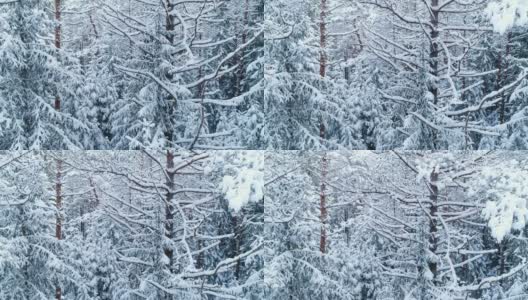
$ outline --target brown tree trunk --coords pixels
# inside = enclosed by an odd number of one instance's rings
[[[508,67],[507,60],[511,50],[511,46],[510,44],[512,35],[511,31],[507,34],[505,54],[504,58],[499,50],[498,57],[497,66],[498,70],[497,77],[497,91],[504,86],[504,80],[503,75]],[[506,98],[503,92],[501,95],[501,100],[499,104],[499,120],[500,124],[505,124],[505,106]]]
[[[95,188],[95,185],[92,177],[89,177],[89,181],[90,187],[91,187],[93,191],[94,199],[93,203],[91,207],[92,210],[96,208],[99,204],[100,203],[99,198],[97,192]]]
[[[506,273],[506,263],[505,254],[506,246],[504,242],[504,241],[499,244],[500,266],[499,273],[499,275],[502,275]]]
[[[80,225],[80,229],[83,241],[86,239],[86,224],[84,220],[85,209],[84,204],[81,204],[80,207],[80,214],[81,220]]]
[[[350,207],[349,206],[345,206],[344,211],[344,221],[346,225],[344,230],[345,234],[346,242],[347,246],[350,246],[350,227],[348,226],[349,214]]]
[[[507,273],[507,260],[506,256],[507,246],[505,239],[499,243],[497,243],[497,253],[499,261],[499,267],[498,276],[503,275]],[[506,282],[508,280],[502,279],[498,282],[502,287]]]
[[[495,87],[498,91],[501,87],[502,83],[503,63],[502,64],[503,59],[502,55],[502,51],[499,51],[498,54],[497,60],[497,64],[496,66],[498,70],[496,78],[496,85]],[[504,118],[503,114],[504,112],[504,101],[503,94],[501,94],[501,98],[502,98],[498,105],[499,107],[499,120],[502,125]]]
[[[327,34],[326,29],[326,22],[327,4],[326,0],[321,0],[320,5],[320,22],[319,26],[320,32],[320,59],[319,63],[320,65],[320,69],[319,73],[321,77],[325,77],[326,75],[327,56],[326,53],[326,38]]]
[[[320,22],[319,26],[320,32],[320,55],[319,65],[320,67],[319,74],[323,79],[326,75],[327,60],[326,49],[327,36],[326,27],[326,22],[327,4],[326,0],[321,0],[320,5]],[[326,132],[324,121],[321,115],[319,122],[321,144],[325,138],[325,130]]]
[[[430,184],[429,182],[430,191],[429,199],[431,200],[429,215],[430,213],[429,236],[429,249],[432,254],[436,253],[438,248],[438,226],[437,222],[436,217],[438,213],[438,205],[437,207],[438,199],[438,188],[437,183],[439,175],[437,171],[433,170],[430,176]],[[438,271],[438,265],[436,261],[429,261],[428,266],[430,271],[433,276],[433,284],[436,280]]]
[[[244,57],[244,50],[241,50],[237,56],[237,61],[239,65],[236,80],[236,96],[242,95],[242,82],[244,78],[245,74]],[[249,20],[249,0],[245,0],[245,6],[243,20],[243,26],[241,36],[241,41],[240,45],[246,44],[247,40],[247,31]]]
[[[433,8],[431,14],[431,23],[432,27],[431,32],[431,40],[429,58],[430,73],[435,80],[438,76],[439,64],[438,60],[439,58],[439,45],[438,41],[439,37],[439,11],[437,8],[439,4],[439,0],[431,0],[431,7]],[[433,98],[433,103],[435,106],[438,104],[439,92],[436,82],[428,82],[428,91],[432,94]],[[436,150],[437,146],[437,132],[433,132],[433,146]]]
[[[326,152],[323,154],[322,161],[321,179],[320,186],[320,220],[321,224],[320,243],[320,253],[326,253],[327,249],[327,235],[326,231],[327,215],[326,192],[326,180],[328,168],[328,160]]]
[[[99,34],[98,33],[97,28],[93,19],[93,18],[92,14],[89,14],[89,19],[93,29],[96,40],[97,39],[99,38]]]
[[[57,210],[56,231],[56,238],[60,241],[62,234],[62,222],[61,217],[62,197],[61,190],[62,186],[61,179],[61,174],[62,162],[59,160],[57,160],[57,170],[56,193],[56,206]],[[55,0],[55,20],[56,24],[55,29],[55,46],[58,51],[61,47],[61,0]],[[61,111],[61,100],[57,90],[57,92],[55,99],[54,107],[56,111]],[[55,296],[57,300],[61,300],[62,294],[61,287],[57,285],[56,289]]]
[[[167,96],[166,100],[167,102],[166,122],[167,122],[164,134],[166,139],[166,148],[169,149],[173,147],[174,130],[171,121],[174,115],[176,108],[176,99],[171,96]],[[166,0],[165,4],[166,8],[166,22],[165,26],[166,32],[166,37],[170,44],[173,45],[174,41],[175,22],[174,18],[170,13],[175,9],[175,5],[170,0]],[[166,72],[165,77],[172,82],[173,76],[170,72]],[[170,153],[170,155],[173,160],[173,153]],[[167,160],[169,157],[169,152],[167,152]],[[169,160],[166,161],[169,163]]]
[[[55,0],[55,20],[56,24],[55,29],[55,45],[56,49],[60,49],[61,47],[61,0]],[[60,111],[61,107],[61,100],[59,95],[57,94],[55,98],[54,108],[58,111]]]
[[[348,60],[348,48],[344,53],[344,60],[345,64],[344,71],[344,78],[347,83],[349,82],[350,76],[350,68],[347,64]]]
[[[241,223],[242,216],[233,216],[233,224],[235,233],[234,248],[234,257],[236,257],[240,255],[241,242],[242,238],[242,221]],[[240,277],[241,264],[241,260],[239,259],[238,259],[235,266],[235,278],[238,280]]]
[[[429,59],[430,71],[433,76],[438,77],[438,60],[439,48],[438,44],[439,32],[438,28],[439,20],[439,10],[433,9],[431,16],[431,22],[432,26],[431,33],[431,39]],[[430,84],[429,91],[433,94],[434,98],[433,102],[436,106],[438,99],[438,89],[435,84]],[[431,7],[438,7],[438,0],[431,0]]]
[[[166,155],[166,170],[168,177],[166,180],[166,186],[168,190],[166,195],[165,214],[165,234],[167,239],[172,240],[173,238],[173,208],[174,190],[175,186],[174,182],[175,174],[173,170],[174,166],[174,154],[171,150],[167,150]],[[173,249],[169,247],[164,248],[164,253],[167,258],[169,262],[169,271],[172,272],[173,262]]]
[[[197,249],[201,252],[197,255],[196,262],[196,268],[197,270],[201,270],[204,266],[204,253],[205,252],[201,251],[204,245],[203,241],[200,238],[197,242]]]
[[[56,219],[56,230],[55,235],[57,240],[62,240],[62,162],[59,158],[56,161],[56,179],[55,183],[56,201],[56,208],[57,212]],[[61,286],[57,285],[55,295],[57,300],[60,300],[62,292],[60,287]]]
[[[468,135],[467,128],[469,120],[469,114],[464,117],[466,118],[465,122],[464,135],[464,149],[467,150],[471,150],[469,149],[470,141],[470,136]],[[460,95],[460,99],[464,104],[466,99],[465,94],[466,96],[467,79],[466,77],[462,77],[462,91]],[[464,68],[466,63],[466,59],[463,59],[459,65],[458,70],[459,72]],[[466,35],[466,30],[463,30],[463,36],[465,39]],[[462,52],[466,51],[466,47],[462,47]],[[466,23],[464,19],[464,21],[464,26]]]
[[[166,186],[168,190],[166,194],[165,213],[165,235],[167,239],[171,240],[173,239],[174,219],[173,204],[175,184],[174,181],[175,177],[175,173],[172,169],[174,168],[174,151],[169,149],[174,146],[172,145],[174,132],[169,121],[165,130],[166,144],[167,149],[166,154],[166,169],[167,175],[166,182]],[[174,18],[170,13],[175,7],[171,0],[165,0],[166,14],[166,22],[165,27],[166,31],[166,36],[170,44],[172,45],[174,41],[174,35],[175,25]],[[165,247],[164,253],[169,263],[169,272],[173,272],[173,249],[170,247]],[[172,117],[174,110],[175,99],[168,97],[168,121]],[[167,74],[168,80],[172,79],[171,75]]]
[[[171,12],[174,8],[174,4],[172,4],[171,0],[166,0],[165,4],[166,14],[166,22],[165,26],[167,31],[166,36],[170,44],[172,45],[174,41],[174,32],[175,26],[174,17],[170,15]]]
[[[83,239],[84,240],[86,239],[87,233],[87,225],[85,219],[84,221],[84,216],[86,212],[94,211],[99,204],[99,200],[93,179],[94,178],[90,177],[88,179],[91,190],[92,188],[93,194],[93,198],[86,204],[83,203],[80,208],[81,222],[80,227]],[[88,224],[89,228],[90,224]]]

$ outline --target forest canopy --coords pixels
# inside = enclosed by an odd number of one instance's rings
[[[268,0],[266,4],[265,67],[266,89],[264,94],[267,120],[264,137],[268,138],[268,147],[291,150],[344,149],[390,150],[394,149],[417,150],[475,150],[498,149],[520,150],[527,149],[527,42],[526,37],[528,14],[526,0],[476,0],[462,1],[440,0],[369,0],[361,1],[339,0]]]
[[[340,151],[326,153],[289,151],[267,154],[266,177],[274,178],[267,187],[265,206],[265,235],[270,242],[264,252],[265,262],[265,285],[270,299],[398,299],[413,300],[478,299],[482,300],[509,299],[524,299],[528,297],[528,192],[527,153],[506,151],[492,152],[400,152]]]

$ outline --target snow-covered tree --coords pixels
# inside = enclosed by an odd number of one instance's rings
[[[5,152],[0,155],[0,242],[1,298],[7,299],[78,299],[257,299],[262,292],[264,260],[261,255],[263,241],[263,156],[256,151],[239,155],[235,152],[196,153],[184,151],[178,152],[167,162],[165,152],[65,152]],[[230,189],[245,191],[244,198],[233,198]]]
[[[83,82],[78,61],[51,42],[55,28],[49,14],[51,8],[51,1],[31,0],[29,1],[9,1],[0,5],[2,9],[0,17],[0,79],[0,148],[17,150],[28,149],[87,149],[96,147],[100,133],[89,117],[89,102],[85,95],[78,88]]]
[[[391,152],[341,151],[324,153],[288,152],[268,154],[266,173],[266,206],[265,290],[268,296],[279,299],[301,299],[313,297],[324,299],[507,299],[524,298],[528,292],[526,283],[528,254],[526,250],[526,210],[524,154],[520,152]],[[325,219],[321,219],[320,194],[321,180],[326,184]],[[327,175],[321,173],[321,158],[326,156],[329,162]],[[321,228],[325,229],[325,249],[320,248]]]
[[[370,1],[310,0],[292,3],[286,1],[274,0],[266,8],[266,76],[265,110],[268,121],[264,129],[267,148],[282,149],[409,149],[526,149],[526,38],[526,7],[523,1],[452,1],[448,0],[406,1],[394,0]]]

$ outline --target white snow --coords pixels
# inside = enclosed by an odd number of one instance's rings
[[[492,236],[500,242],[513,230],[519,230],[525,227],[528,221],[528,171],[520,169],[514,162],[499,170],[495,168],[485,169],[484,174],[483,185],[489,187],[485,191],[486,195],[492,199],[487,201],[483,213],[484,218],[488,221],[488,226],[490,227]]]
[[[493,25],[494,29],[498,32],[502,34],[514,26],[518,26],[528,24],[528,0],[501,0],[489,4],[486,11]]]
[[[221,185],[222,191],[225,195],[228,201],[230,208],[237,212],[248,203],[252,201],[256,201],[260,199],[264,196],[264,155],[258,151],[244,151],[240,156],[242,164],[234,176],[228,175],[224,176]]]

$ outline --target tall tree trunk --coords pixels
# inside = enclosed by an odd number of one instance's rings
[[[347,65],[348,61],[348,50],[347,48],[344,52],[344,60],[345,64],[344,71],[344,78],[347,83],[349,83],[350,77],[350,67]]]
[[[429,214],[431,219],[429,221],[429,249],[430,253],[435,254],[438,249],[438,226],[437,222],[438,208],[438,188],[437,184],[439,175],[437,170],[435,168],[431,173],[429,187],[430,191],[429,198],[431,202],[430,207]],[[428,266],[430,271],[432,275],[432,280],[434,284],[436,281],[438,270],[438,263],[435,261],[428,261]]]
[[[166,139],[166,148],[168,149],[166,152],[166,171],[167,175],[166,182],[167,191],[166,195],[164,228],[165,226],[165,237],[169,240],[173,241],[174,227],[174,204],[173,204],[175,184],[174,182],[175,174],[173,170],[174,166],[174,153],[171,149],[174,136],[174,131],[170,121],[174,113],[176,99],[172,99],[169,95],[167,99],[168,103],[168,116],[166,120],[167,124],[164,132]],[[167,39],[171,45],[174,43],[174,36],[175,26],[174,17],[170,14],[175,9],[175,5],[169,0],[165,0],[166,18],[166,22],[165,26]],[[169,264],[168,269],[172,274],[174,264],[173,249],[169,246],[165,246],[164,253]],[[172,79],[172,75],[167,73],[167,77],[170,81]]]
[[[55,46],[58,51],[61,47],[61,0],[55,0],[55,20],[56,24],[55,29]],[[58,111],[60,111],[61,107],[61,101],[60,97],[57,92],[57,94],[55,98],[54,108]]]
[[[89,19],[93,30],[94,32],[95,38],[96,40],[99,39],[99,36],[97,28],[92,15],[90,12],[89,17]]]
[[[506,47],[504,56],[503,58],[502,53],[503,52],[499,51],[498,56],[497,66],[498,70],[497,77],[497,91],[504,86],[504,78],[503,74],[507,71],[508,65],[507,60],[511,50],[511,43],[512,33],[510,30],[507,35],[506,42]],[[501,98],[499,105],[499,120],[500,124],[505,124],[505,114],[506,98],[503,92],[500,96]]]
[[[326,253],[327,249],[327,245],[326,223],[327,219],[326,196],[326,176],[328,164],[326,151],[322,158],[322,164],[320,190],[320,220],[321,224],[320,243],[320,253]],[[323,79],[326,75],[327,60],[326,49],[327,34],[326,29],[326,22],[327,4],[326,0],[321,0],[320,5],[320,22],[319,26],[320,32],[320,57],[319,65],[320,67],[319,74]],[[321,143],[324,141],[326,132],[324,121],[322,115],[321,116],[319,122],[319,131]]]
[[[84,220],[85,210],[84,203],[80,205],[80,216],[81,220],[80,225],[80,230],[83,241],[87,240],[86,239],[86,224]]]
[[[165,235],[168,240],[173,240],[173,229],[174,225],[173,214],[173,208],[174,190],[175,186],[174,182],[175,174],[173,170],[174,166],[174,154],[172,150],[167,150],[166,155],[166,169],[167,175],[166,182],[166,186],[168,190],[166,194],[165,215]],[[168,268],[171,273],[173,270],[173,249],[167,245],[164,250],[164,253],[169,263],[169,267]]]
[[[241,253],[240,248],[241,250],[242,232],[242,222],[241,222],[243,218],[242,215],[238,216],[234,215],[232,220],[234,229],[235,236],[234,237],[234,257],[238,257]],[[241,261],[242,260],[238,259],[235,266],[235,278],[238,280],[240,277],[241,265]]]
[[[327,1],[328,0],[321,0],[320,5],[320,22],[319,26],[320,32],[320,59],[319,63],[320,69],[319,73],[321,77],[325,77],[326,75],[327,60],[326,49],[327,36],[326,27]]]
[[[90,207],[91,210],[95,210],[99,205],[100,202],[99,197],[96,190],[94,182],[92,177],[89,177],[89,182],[91,190],[92,189],[94,197],[92,204]]]
[[[349,214],[350,208],[349,206],[345,206],[344,209],[344,219],[345,227],[344,231],[345,233],[346,243],[347,247],[350,246],[350,228],[348,224],[349,218]]]
[[[57,240],[62,240],[62,162],[59,158],[56,161],[56,179],[55,183],[56,203],[56,208],[57,212],[56,219],[56,226],[55,235]],[[57,300],[61,300],[62,293],[60,285],[57,285],[55,295]]]
[[[236,80],[236,96],[242,95],[242,82],[244,78],[245,74],[244,56],[245,52],[244,50],[241,50],[237,56],[237,61],[239,65]],[[249,0],[245,0],[245,5],[243,17],[243,26],[241,34],[241,41],[240,45],[246,44],[247,40],[247,31],[249,24]]]
[[[326,253],[327,249],[327,235],[326,231],[327,215],[326,192],[326,180],[328,169],[328,159],[326,151],[322,158],[321,176],[320,189],[320,220],[321,224],[320,243],[320,253]]]
[[[199,252],[196,259],[196,269],[199,270],[203,269],[204,267],[204,252],[202,251],[204,246],[204,244],[202,240],[200,239],[198,239],[197,244],[197,248]],[[198,233],[200,234],[200,232],[198,229]]]
[[[61,173],[62,163],[59,159],[56,162],[57,167],[56,190],[56,206],[57,210],[56,229],[56,238],[60,241],[62,234],[62,222],[61,217],[62,197],[61,190],[62,186],[61,179]],[[61,47],[61,0],[55,0],[55,23],[56,21],[55,30],[55,46],[58,52]],[[56,111],[61,111],[61,100],[57,90],[57,92],[55,99],[54,107]],[[57,300],[61,300],[62,294],[61,287],[57,285],[55,295]]]
[[[166,122],[165,127],[164,133],[166,140],[166,148],[169,149],[173,147],[172,143],[174,136],[174,130],[172,125],[172,121],[176,107],[176,103],[177,99],[173,99],[173,97],[171,96],[166,97],[167,105],[166,119],[164,121]],[[166,14],[166,21],[165,25],[166,33],[166,37],[170,44],[173,45],[174,41],[175,22],[174,17],[170,14],[175,8],[175,4],[172,3],[171,0],[166,0],[165,4]],[[173,76],[170,72],[166,72],[165,77],[172,82]],[[170,153],[170,155],[173,160],[173,153]],[[169,152],[167,152],[167,160],[169,157]],[[169,160],[166,162],[169,163]]]
[[[428,82],[428,90],[431,94],[433,99],[433,104],[435,107],[438,103],[439,93],[436,80],[439,74],[439,41],[438,43],[439,35],[439,9],[438,11],[439,0],[431,0],[431,19],[430,21],[432,26],[430,35],[431,37],[429,57],[429,65],[430,69],[429,71],[433,78],[434,82]],[[437,133],[435,130],[433,133],[433,146],[435,149],[438,147],[437,142]]]
[[[322,164],[320,190],[320,219],[321,223],[320,244],[320,253],[326,253],[327,244],[326,223],[327,219],[326,196],[326,187],[327,155],[325,151],[322,158]],[[320,5],[320,21],[319,25],[320,33],[320,47],[319,74],[323,79],[326,75],[327,60],[326,49],[327,36],[326,27],[326,22],[327,4],[326,0],[321,0]],[[322,115],[320,118],[319,132],[321,143],[325,140],[326,130]]]
[[[499,267],[498,276],[503,275],[507,273],[507,244],[506,240],[503,240],[499,243],[497,243],[497,254],[499,257]],[[507,284],[507,280],[503,279],[502,278],[499,282],[500,285],[504,287],[505,284]]]
[[[166,33],[166,37],[170,44],[172,45],[174,42],[174,33],[175,25],[174,18],[171,14],[174,8],[174,4],[170,0],[166,0],[164,6],[165,4],[166,16],[166,21],[165,28],[167,32]]]
[[[87,233],[87,225],[85,219],[84,221],[84,216],[86,212],[86,211],[90,212],[95,210],[99,204],[99,200],[93,179],[91,176],[88,179],[90,187],[91,188],[93,193],[93,197],[87,205],[83,203],[81,206],[81,213],[80,211],[81,217],[81,231],[83,239],[84,240],[86,239]],[[92,225],[88,224],[88,228]]]
[[[319,74],[323,79],[326,75],[327,61],[326,47],[327,37],[326,24],[327,4],[326,0],[321,0],[320,5],[320,22],[319,26],[320,32],[320,47]],[[324,122],[322,115],[321,114],[319,122],[320,136],[321,143],[324,141],[325,137],[326,130]]]

